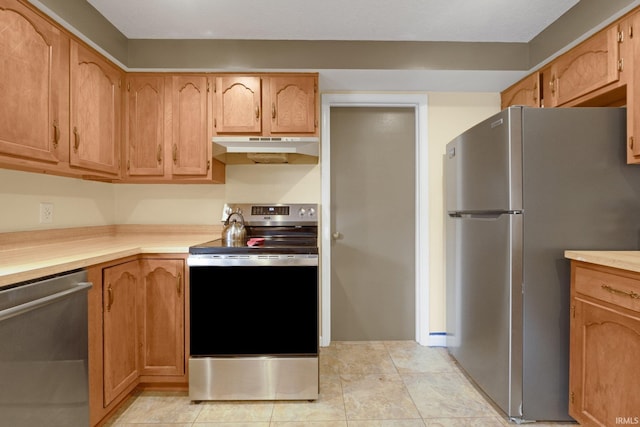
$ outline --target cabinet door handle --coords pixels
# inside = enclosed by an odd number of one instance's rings
[[[113,290],[111,284],[109,284],[108,287],[107,291],[108,295],[107,310],[109,313],[113,304],[114,300]]]
[[[182,285],[182,274],[180,271],[177,276],[177,293],[179,297],[181,295]]]
[[[620,295],[627,296],[633,299],[640,299],[640,294],[630,291],[620,290],[612,287],[608,285],[602,284],[604,285],[601,285],[602,289],[614,294],[618,294]]]
[[[556,86],[555,82],[556,78],[555,75],[552,75],[549,84],[552,95],[555,95]]]
[[[276,108],[275,103],[272,103],[272,119],[275,119],[276,117]]]
[[[157,155],[157,160],[158,164],[162,163],[162,148],[161,144],[158,144]]]
[[[57,119],[53,121],[54,134],[54,138],[53,142],[54,148],[57,148],[60,137],[60,131]]]
[[[174,143],[172,152],[173,158],[173,163],[176,164],[177,164],[177,145],[175,144]]]
[[[79,148],[80,144],[80,137],[78,129],[74,125],[74,131],[73,129],[74,137],[74,151],[77,152]]]
[[[256,120],[259,120],[260,116],[260,109],[259,104],[256,104],[255,113]]]

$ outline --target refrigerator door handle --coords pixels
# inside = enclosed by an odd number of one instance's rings
[[[522,214],[522,211],[488,211],[484,212],[449,212],[448,215],[453,218],[471,219],[484,220],[488,220],[497,219],[504,215],[511,215]]]

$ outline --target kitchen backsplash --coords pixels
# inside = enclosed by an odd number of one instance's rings
[[[227,183],[223,185],[181,184],[162,185],[124,184],[113,184],[31,173],[0,169],[0,227],[0,232],[23,231],[27,230],[117,224],[213,224],[218,223],[224,202],[262,201],[267,202],[320,202],[320,167],[316,165],[235,165],[227,169]],[[40,203],[49,203],[53,205],[53,221],[49,223],[40,223]]]

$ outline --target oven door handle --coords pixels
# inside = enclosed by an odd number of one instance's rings
[[[234,256],[230,255],[190,255],[187,259],[188,266],[193,267],[261,267],[284,266],[318,266],[318,254],[307,254],[305,255],[238,255]]]

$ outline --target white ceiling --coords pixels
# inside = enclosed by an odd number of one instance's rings
[[[267,1],[239,0],[87,0],[129,39],[255,39],[278,40],[356,40],[423,41],[499,42],[528,42],[577,3],[579,0],[274,0]]]

